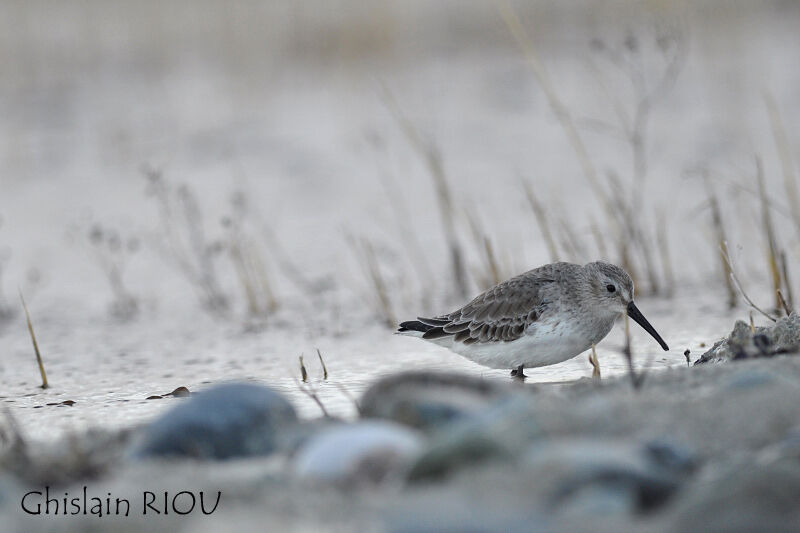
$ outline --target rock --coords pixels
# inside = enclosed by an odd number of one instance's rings
[[[201,459],[224,459],[269,454],[273,452],[283,431],[297,423],[297,416],[293,407],[285,398],[268,387],[251,384],[234,383],[215,387],[195,395],[180,405],[169,410],[145,428],[141,439],[134,446],[132,455],[139,458],[158,457],[185,457]]]
[[[409,481],[417,481],[441,479],[463,468],[471,467],[487,461],[513,462],[522,450],[541,435],[541,431],[530,408],[530,397],[523,395],[502,400],[476,415],[452,423],[433,435],[428,447],[415,463],[409,473]]]
[[[598,512],[630,514],[635,512],[652,510],[666,502],[681,484],[694,470],[694,460],[687,451],[662,442],[641,444],[618,440],[572,438],[536,442],[525,455],[524,466],[534,477],[551,486],[549,493],[549,504],[564,513],[591,515]]]
[[[800,427],[795,427],[787,433],[785,437],[780,440],[769,445],[758,451],[756,456],[758,461],[765,463],[769,463],[785,459],[790,459],[800,464]]]
[[[503,389],[493,382],[466,375],[436,372],[406,372],[381,379],[365,392],[360,402],[361,417],[388,419],[429,433],[440,429],[445,425],[468,417],[484,409],[504,394]]]
[[[302,446],[293,460],[292,469],[295,475],[299,478],[346,484],[375,483],[382,481],[393,474],[397,474],[405,469],[411,461],[423,449],[423,438],[420,433],[398,424],[381,421],[367,421],[353,424],[343,424],[326,429],[313,436]]]
[[[726,338],[716,343],[697,360],[695,364],[762,357],[767,357],[784,353],[792,353],[800,351],[800,317],[797,313],[793,312],[787,317],[780,318],[772,327],[755,327],[753,332],[749,324],[742,321],[737,321],[731,334]]]
[[[759,531],[782,532],[797,532],[800,521],[800,471],[800,466],[793,458],[765,464],[749,461],[741,461],[718,468],[689,484],[673,502],[664,518],[668,531],[680,532],[691,531],[703,531],[709,533],[731,533]]]

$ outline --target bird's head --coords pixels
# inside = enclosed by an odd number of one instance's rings
[[[658,333],[637,308],[634,302],[634,283],[626,271],[615,265],[603,262],[593,262],[584,266],[586,271],[592,295],[597,303],[609,311],[619,314],[625,313],[650,334],[662,347],[665,351],[669,348]]]

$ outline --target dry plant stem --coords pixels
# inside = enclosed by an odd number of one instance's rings
[[[630,332],[629,325],[629,319],[627,315],[625,315],[625,342],[623,350],[623,354],[628,364],[629,377],[630,377],[632,385],[635,390],[638,390],[640,386],[640,381],[635,371],[632,356]]]
[[[526,197],[529,203],[537,221],[539,229],[548,248],[551,262],[556,262],[560,259],[557,246],[550,230],[546,212],[538,200],[533,188],[531,184],[523,178],[521,180],[522,186],[526,194]]]
[[[791,313],[791,309],[784,298],[780,290],[777,290],[777,296],[782,308],[786,314],[788,317]]]
[[[728,296],[728,308],[731,309],[735,308],[737,304],[737,297],[736,292],[732,278],[732,269],[729,259],[726,236],[719,206],[716,196],[709,188],[709,204],[711,209],[712,219],[712,223],[718,246],[721,252],[720,265]]]
[[[328,371],[325,364],[320,350],[316,349],[323,373],[323,381],[327,381],[328,377]]]
[[[589,361],[593,368],[592,375],[592,379],[601,379],[601,372],[600,367],[599,360],[597,356],[595,345],[593,343],[589,357]]]
[[[42,380],[41,388],[44,389],[50,388],[48,382],[43,362],[36,338],[33,327],[31,318],[25,301],[21,289],[19,292],[21,302],[26,316],[27,326],[32,342],[37,362],[40,372]]]
[[[214,262],[214,254],[203,230],[203,216],[192,190],[185,186],[173,189],[164,178],[160,170],[144,167],[143,172],[147,178],[159,208],[159,216],[166,247],[165,255],[172,260],[178,269],[186,278],[197,292],[203,307],[214,314],[223,314],[227,311],[228,301],[219,282]]]
[[[559,218],[558,222],[563,235],[563,247],[570,250],[573,260],[582,262],[588,258],[585,247],[573,229],[569,221],[569,218]]]
[[[781,287],[781,277],[776,242],[771,215],[767,199],[763,169],[760,158],[756,156],[756,172],[759,194],[761,201],[762,216],[763,228],[768,248],[768,266],[773,285],[773,290],[776,294],[775,309],[780,309],[780,302],[777,298],[777,292]]]
[[[764,99],[769,117],[776,148],[781,162],[785,190],[792,218],[798,231],[800,231],[800,201],[798,194],[794,169],[789,140],[777,105],[771,94],[767,91],[764,91]]]
[[[360,416],[362,413],[360,406],[358,402],[352,393],[348,390],[340,383],[334,383],[338,390],[351,402],[355,409]]]
[[[503,281],[500,267],[490,239],[485,234],[478,219],[475,209],[467,209],[464,213],[469,225],[474,242],[477,249],[482,251],[482,261],[484,264],[484,272],[477,271],[475,276],[477,283],[482,290],[486,289]]]
[[[781,251],[780,255],[781,269],[782,276],[786,293],[786,298],[789,308],[793,309],[793,292],[788,273],[787,260],[785,251]]]
[[[491,286],[498,284],[503,281],[498,263],[492,246],[491,241],[488,237],[484,237],[483,241],[484,247],[485,257],[488,267],[489,278],[491,282]]]
[[[632,190],[632,207],[635,208],[642,205],[643,185],[647,173],[646,142],[647,128],[652,107],[675,83],[687,57],[688,47],[685,39],[677,39],[675,51],[656,86],[649,92],[642,86],[640,90],[639,100],[636,105],[631,128],[628,133],[633,157],[633,168],[634,178]]]
[[[253,285],[251,277],[248,273],[240,243],[233,243],[230,248],[231,259],[237,274],[237,277],[241,285],[247,301],[247,306],[248,314],[252,316],[261,314],[256,290]]]
[[[623,53],[604,47],[606,57],[625,74],[634,90],[635,104],[630,114],[614,91],[610,91],[602,80],[600,69],[592,63],[591,66],[601,86],[611,102],[619,122],[619,127],[611,126],[612,131],[620,130],[631,151],[632,179],[629,187],[618,187],[618,191],[612,194],[612,202],[617,203],[622,216],[619,225],[623,230],[620,234],[620,239],[626,239],[632,244],[631,248],[641,256],[652,293],[657,294],[660,290],[660,280],[655,258],[650,239],[646,232],[637,222],[643,205],[644,185],[647,175],[647,143],[648,125],[653,107],[661,100],[666,92],[674,85],[686,59],[688,50],[686,32],[676,28],[673,32],[675,46],[671,47],[669,52],[662,48],[666,62],[660,76],[653,85],[649,86],[642,66]],[[621,247],[623,264],[631,264],[627,247]]]
[[[434,146],[425,143],[419,133],[409,119],[402,113],[396,100],[386,86],[383,87],[384,100],[409,143],[426,164],[435,188],[446,241],[450,250],[452,274],[455,287],[458,296],[465,299],[468,295],[468,289],[463,255],[456,231],[454,202],[447,181],[442,161],[441,156]]]
[[[728,266],[730,273],[730,278],[746,302],[754,309],[770,320],[775,323],[776,319],[767,313],[754,304],[744,290],[740,281],[734,270],[726,248],[720,247],[720,252],[725,261]]]
[[[301,354],[299,357],[299,362],[301,374],[301,379],[304,384],[308,381],[308,376],[306,368],[304,364],[303,356]]]
[[[629,325],[629,317],[625,314],[625,343],[623,353],[628,363],[629,373],[634,390],[638,390],[642,388],[647,374],[651,368],[654,358],[653,352],[651,353],[646,364],[641,372],[637,373],[634,367],[631,345],[631,341]]]
[[[638,221],[643,219],[635,213],[635,209],[632,205],[620,211],[625,217],[622,223],[624,229],[623,236],[627,234],[628,238],[633,245],[634,250],[639,252],[639,254],[644,263],[645,270],[650,290],[652,294],[658,294],[660,290],[660,281],[658,275],[658,271],[651,246],[652,240],[648,234],[647,236]]]
[[[398,226],[401,230],[399,234],[409,252],[409,256],[413,257],[412,264],[417,271],[418,279],[423,285],[422,289],[424,293],[429,293],[428,280],[435,279],[433,275],[433,270],[430,266],[422,246],[417,238],[417,232],[403,229],[407,224],[409,220],[414,220],[403,199],[400,188],[395,181],[389,179],[386,174],[381,174],[382,177],[381,182],[383,184],[389,204],[393,210],[397,221]]]
[[[670,257],[669,244],[664,214],[661,210],[657,216],[657,240],[662,262],[662,266],[663,276],[667,287],[665,295],[670,298],[673,294],[675,283],[675,278]]]
[[[316,391],[310,386],[306,384],[301,384],[293,375],[293,379],[301,392],[303,393],[318,405],[324,417],[330,418],[329,414],[323,403],[319,397]]]
[[[632,218],[629,207],[625,203],[626,189],[615,172],[609,171],[607,175],[608,184],[611,190],[609,203],[610,207],[607,211],[607,216],[610,224],[614,229],[617,245],[620,264],[629,274],[635,285],[638,285],[638,272],[631,256],[631,244],[636,245],[636,237],[634,233],[634,226],[630,223]]]
[[[265,316],[275,311],[278,307],[278,302],[269,279],[263,254],[257,242],[249,236],[248,221],[251,211],[247,195],[242,191],[236,191],[230,200],[232,212],[230,216],[225,219],[222,226],[226,228],[225,242],[230,260],[233,266],[246,302],[248,315],[252,317]]]
[[[568,110],[558,97],[555,89],[543,64],[538,56],[534,45],[523,26],[516,12],[507,0],[495,0],[495,5],[499,13],[526,59],[532,71],[543,91],[550,107],[558,120],[576,154],[584,175],[596,196],[601,200],[607,211],[612,212],[612,204],[606,192],[601,186],[595,166],[590,158],[586,147]]]
[[[264,259],[262,254],[254,240],[247,236],[245,217],[248,205],[242,193],[241,200],[233,201],[234,213],[225,225],[227,229],[226,236],[227,250],[247,305],[247,314],[252,317],[265,316],[274,311],[278,308],[278,303],[267,273]]]
[[[374,250],[370,242],[365,239],[361,241],[368,273],[373,285],[385,323],[390,327],[394,327],[397,322],[392,311],[392,307],[385,282],[381,273]]]
[[[274,230],[265,224],[262,224],[262,231],[264,238],[267,242],[267,247],[270,251],[270,256],[276,263],[281,272],[301,290],[311,295],[316,295],[318,291],[315,287],[313,282],[308,279],[302,274],[302,270],[298,265],[294,263],[290,255],[285,249],[275,234]]]
[[[593,219],[591,221],[591,229],[596,245],[598,253],[600,258],[603,259],[609,260],[608,250],[605,243],[605,240],[599,227]]]
[[[660,293],[660,281],[658,275],[658,271],[651,247],[652,240],[649,236],[644,234],[643,230],[632,218],[629,223],[628,227],[632,229],[632,238],[644,261],[651,293],[656,294]]]
[[[749,321],[750,329],[752,334],[755,334],[755,327],[752,309],[749,313]]]
[[[507,0],[495,0],[495,5],[513,37],[524,54],[551,107],[576,154],[584,175],[593,191],[604,207],[611,219],[616,219],[619,215],[619,206],[614,205],[614,195],[609,195],[601,185],[596,169],[588,154],[586,147],[568,110],[558,97],[555,89],[537,53],[534,45],[523,26],[517,14]],[[643,238],[641,229],[634,226],[632,216],[622,216],[619,233],[621,261],[634,280],[636,279],[627,244],[629,237],[637,244],[645,262],[652,291],[658,293],[659,283],[647,239]],[[636,160],[637,172],[643,175],[644,168],[639,161],[643,161],[644,147],[643,132],[651,103],[661,95],[673,83],[682,64],[683,54],[676,54],[675,59],[668,67],[656,88],[640,100],[635,119],[639,122],[633,125],[633,141],[634,147],[641,145],[641,150],[636,151],[643,156]],[[620,196],[616,203],[624,203]]]

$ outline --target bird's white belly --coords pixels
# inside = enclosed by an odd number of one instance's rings
[[[585,332],[573,327],[566,321],[554,324],[538,324],[528,329],[525,335],[514,341],[502,342],[475,343],[468,345],[458,342],[453,342],[452,338],[444,339],[441,344],[477,363],[492,368],[514,368],[520,365],[530,368],[556,364],[576,356],[587,350],[606,335],[613,325],[613,320],[609,323],[607,328],[597,331],[593,338]]]

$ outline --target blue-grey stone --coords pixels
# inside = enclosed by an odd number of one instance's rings
[[[563,507],[571,513],[589,511],[590,515],[596,508],[607,507],[605,514],[615,511],[626,514],[636,510],[649,510],[659,506],[668,500],[694,468],[694,461],[689,452],[662,442],[652,442],[643,446],[625,441],[583,438],[576,439],[542,440],[531,447],[526,457],[526,466],[539,478],[552,480],[551,502],[554,506]]]
[[[434,434],[427,448],[417,459],[408,474],[409,481],[424,481],[444,478],[463,468],[469,468],[488,461],[514,462],[518,454],[532,442],[541,436],[542,432],[529,405],[529,398],[522,396],[509,396],[497,402],[479,413],[450,424]]]
[[[438,431],[450,424],[459,422],[485,409],[507,392],[490,381],[463,374],[434,372],[405,372],[383,378],[370,387],[364,394],[360,402],[360,411],[363,418],[380,418],[394,421],[430,433]]]
[[[218,386],[202,392],[162,415],[145,428],[141,439],[133,450],[134,457],[184,457],[204,459],[223,459],[270,454],[275,450],[280,433],[297,422],[296,412],[288,400],[268,387],[253,384],[233,383]]]

